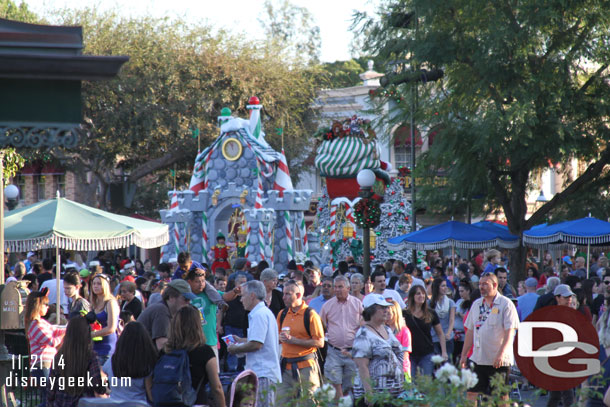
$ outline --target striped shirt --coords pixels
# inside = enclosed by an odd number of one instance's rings
[[[57,347],[61,342],[65,333],[65,327],[59,327],[51,325],[50,323],[43,319],[36,320],[33,320],[28,329],[27,335],[30,346],[31,364],[40,367],[41,359],[43,366],[51,366],[54,357],[57,352]]]

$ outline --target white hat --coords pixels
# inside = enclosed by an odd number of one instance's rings
[[[322,275],[326,277],[332,277],[333,273],[332,267],[330,266],[326,266],[322,271]]]
[[[173,257],[169,259],[168,262],[171,263],[177,263],[177,257]]]
[[[571,291],[571,290],[569,285],[564,284],[560,284],[555,288],[554,292],[554,296],[569,297],[570,297],[575,294]]]
[[[256,261],[252,261],[250,265],[251,268],[257,267],[258,263]]]
[[[367,308],[375,304],[383,306],[390,306],[393,304],[388,303],[385,299],[381,294],[377,294],[371,293],[364,297],[363,302],[363,308]]]
[[[100,266],[100,262],[98,260],[94,260],[89,262],[89,267]]]
[[[132,262],[128,262],[130,263],[126,263],[123,267],[123,269],[134,268],[135,266],[136,265]]]
[[[27,258],[31,257],[36,255],[36,253],[34,252],[28,252],[27,254]]]

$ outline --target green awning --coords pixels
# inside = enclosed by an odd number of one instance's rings
[[[48,248],[59,248],[69,250],[94,251],[118,249],[134,245],[144,248],[152,248],[159,247],[167,243],[169,239],[168,229],[167,225],[114,214],[97,209],[63,198],[57,198],[39,202],[10,212],[4,219],[5,235],[5,249],[18,252],[31,251]]]

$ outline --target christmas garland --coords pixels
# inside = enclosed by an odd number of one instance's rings
[[[373,228],[379,225],[380,221],[381,213],[380,203],[376,199],[364,198],[359,200],[354,207],[355,221],[357,225],[362,228]]]
[[[360,137],[366,140],[371,140],[376,138],[376,134],[372,127],[371,120],[359,118],[355,115],[350,118],[347,118],[342,121],[334,121],[330,127],[320,127],[314,135],[314,137],[322,141],[331,141],[335,139],[341,139],[348,136],[355,136]]]
[[[369,90],[369,96],[372,98],[389,98],[393,99],[398,103],[405,100],[404,98],[399,92],[395,86],[392,86],[387,88],[381,88],[373,89]]]

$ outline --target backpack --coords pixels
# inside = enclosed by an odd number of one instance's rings
[[[303,318],[304,318],[303,323],[304,321],[304,327],[308,335],[311,337],[310,327],[311,313],[312,309],[308,306],[305,310]],[[284,321],[287,315],[289,307],[283,309],[280,315],[280,331]],[[318,365],[323,364],[324,360],[323,356],[320,349],[317,349],[316,352],[317,357]]]
[[[186,350],[175,350],[170,353],[162,355],[156,364],[153,373],[152,398],[154,407],[171,406],[192,406],[196,401],[199,385],[195,391],[192,386],[192,382],[189,365],[189,358]]]

